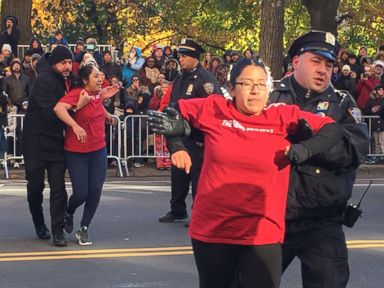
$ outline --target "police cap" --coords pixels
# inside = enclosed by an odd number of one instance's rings
[[[180,44],[178,48],[179,48],[179,53],[185,55],[195,58],[199,59],[200,55],[206,51],[197,43],[194,40],[190,39],[182,39]]]
[[[305,52],[311,52],[321,56],[331,61],[335,61],[339,51],[340,45],[333,34],[329,32],[313,30],[295,39],[290,48],[287,54],[292,58],[297,55],[300,55]]]

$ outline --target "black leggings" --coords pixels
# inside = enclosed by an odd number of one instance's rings
[[[235,275],[239,275],[237,280],[240,288],[275,288],[279,287],[282,272],[281,249],[281,244],[257,245],[235,245],[229,244],[207,243],[192,239],[192,243],[194,255],[199,275],[199,288],[230,288],[235,278]]]

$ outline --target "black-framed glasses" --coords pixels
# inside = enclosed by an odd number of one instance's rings
[[[266,91],[267,89],[267,85],[265,81],[260,82],[256,83],[255,83],[251,80],[244,80],[241,82],[237,82],[234,84],[239,85],[243,88],[243,89],[249,91],[253,91],[256,86],[259,91]]]

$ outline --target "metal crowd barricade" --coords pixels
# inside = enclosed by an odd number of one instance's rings
[[[371,138],[371,144],[369,147],[369,152],[367,156],[372,157],[384,157],[384,151],[380,151],[383,153],[381,154],[377,154],[373,153],[372,148],[373,144],[372,121],[374,119],[380,119],[380,116],[374,115],[363,115],[362,118],[363,122],[367,124],[368,131]]]
[[[150,133],[147,121],[148,115],[130,115],[124,118],[123,127],[122,127],[124,132],[122,141],[124,152],[123,164],[125,168],[126,175],[130,177],[129,170],[130,161],[134,159],[145,159],[168,158],[169,154],[164,151],[165,138],[161,135],[160,147],[160,151],[156,152],[156,134]],[[152,142],[153,142],[153,149],[151,146]]]
[[[11,137],[13,138],[10,144],[12,148],[10,153],[5,153],[4,156],[3,164],[5,171],[5,175],[6,179],[9,179],[9,173],[8,162],[11,160],[24,160],[21,149],[21,135],[23,128],[25,114],[14,114],[12,115],[8,115],[8,121],[10,124],[7,128],[8,132],[7,139]],[[122,122],[118,117],[113,115],[115,125],[108,125],[106,131],[106,138],[108,147],[108,159],[112,159],[116,161],[117,165],[118,173],[120,177],[124,177],[122,166],[121,147],[121,130]]]
[[[120,177],[124,177],[122,168],[121,153],[121,132],[122,122],[117,116],[113,115],[111,116],[114,118],[115,123],[112,125],[108,125],[106,131],[107,148],[108,154],[108,159],[112,159],[116,161],[117,162],[117,166],[118,172]]]
[[[7,140],[13,137],[12,142],[8,141],[8,145],[9,143],[12,151],[9,153],[5,153],[4,158],[4,166],[6,179],[9,179],[8,161],[13,160],[19,160],[23,161],[24,159],[21,149],[21,140],[22,142],[21,136],[23,128],[25,114],[12,114],[8,116],[8,124],[6,136]],[[8,152],[10,149],[8,146]]]

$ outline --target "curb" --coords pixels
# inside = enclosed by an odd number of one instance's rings
[[[119,177],[118,169],[114,168],[107,169],[107,181],[112,180],[129,180],[133,178],[157,177],[161,178],[170,179],[170,170],[158,170],[155,164],[151,163],[146,163],[144,167],[136,168],[131,168],[129,171],[129,176]],[[384,165],[372,164],[364,164],[359,167],[357,174],[357,178],[363,179],[376,178],[384,178]],[[25,179],[25,172],[23,168],[15,169],[11,168],[9,172],[10,172],[10,179]],[[0,179],[5,179],[5,174],[3,169],[0,173]],[[68,174],[65,176],[69,178]],[[124,168],[123,173],[125,174]]]

